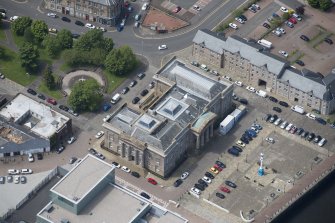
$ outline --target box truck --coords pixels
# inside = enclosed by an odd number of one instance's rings
[[[226,135],[231,129],[234,126],[235,122],[235,117],[231,115],[228,115],[220,124],[220,130],[219,130],[222,135]]]
[[[271,42],[264,39],[260,39],[262,40],[258,40],[258,44],[259,44],[269,49],[273,48],[272,47],[272,43]]]
[[[304,108],[301,106],[297,105],[293,106],[292,105],[291,110],[292,110],[298,113],[302,114],[306,113],[304,111]]]

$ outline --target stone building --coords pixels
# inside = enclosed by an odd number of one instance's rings
[[[233,87],[230,83],[218,81],[202,75],[199,70],[193,70],[193,68],[179,60],[173,59],[157,72],[154,78],[156,83],[154,89],[150,90],[149,94],[142,98],[136,106],[129,104],[125,104],[118,109],[113,115],[110,121],[103,124],[106,130],[104,145],[106,149],[119,155],[126,160],[142,167],[161,176],[166,177],[184,160],[189,149],[195,149],[198,153],[210,139],[213,135],[213,129],[216,122],[222,120],[232,109],[232,97]]]
[[[254,41],[252,40],[246,40],[236,36],[226,38],[208,30],[199,30],[193,40],[193,47],[192,54],[196,60],[221,68],[225,74],[243,82],[248,85],[258,88],[263,88],[268,91],[287,99],[293,104],[298,104],[303,106],[307,109],[314,109],[318,110],[323,114],[331,114],[335,109],[335,73],[331,73],[324,77],[320,74],[304,69],[300,71],[290,66],[289,62],[277,56],[272,54]]]
[[[117,21],[120,17],[123,5],[124,0],[45,0],[45,8],[65,15],[68,15],[89,21],[97,22],[106,25],[115,26]]]

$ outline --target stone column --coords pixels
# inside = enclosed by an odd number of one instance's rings
[[[129,145],[127,148],[127,160],[130,161],[131,159],[131,155],[132,149]]]
[[[137,150],[135,150],[135,155],[134,160],[136,165],[140,164],[139,163],[139,151]]]
[[[207,127],[205,131],[205,134],[206,142],[210,141],[209,140],[209,127]]]
[[[204,133],[203,131],[201,134],[201,147],[204,146],[205,142],[205,138]]]
[[[198,135],[196,139],[196,150],[199,150],[200,148],[200,135]]]
[[[121,157],[124,158],[125,156],[125,148],[122,144],[121,149]]]
[[[210,135],[210,137],[213,137],[213,123],[211,123],[209,127]]]

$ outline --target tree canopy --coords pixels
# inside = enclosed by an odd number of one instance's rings
[[[63,50],[64,49],[68,49],[72,48],[73,44],[73,41],[72,34],[69,30],[63,29],[59,31],[57,35],[57,39]]]
[[[47,65],[47,66],[44,72],[43,77],[44,82],[48,89],[51,90],[55,88],[55,80],[53,75],[52,74],[52,69],[50,65]]]
[[[11,23],[11,28],[15,34],[20,36],[24,35],[24,32],[26,28],[30,27],[32,23],[32,19],[29,17],[27,17],[23,16],[25,17],[20,17]]]
[[[104,48],[104,40],[103,33],[102,31],[97,29],[92,29],[94,30],[90,30],[80,37],[75,43],[74,47],[76,50],[80,50],[89,51],[94,48]]]
[[[68,99],[68,104],[76,111],[94,111],[98,110],[103,100],[103,96],[100,92],[100,87],[97,81],[93,79],[89,79],[84,81],[79,81],[75,84],[74,85],[71,90],[71,93]]]
[[[123,46],[117,49],[113,49],[107,56],[105,62],[105,66],[108,71],[115,74],[120,75],[121,75],[130,71],[133,70],[137,63],[136,57],[129,46]]]
[[[46,23],[44,21],[40,20],[34,20],[31,25],[31,31],[33,34],[36,40],[40,42],[48,35],[48,27]]]
[[[331,0],[319,0],[320,9],[324,11],[328,11],[332,6],[333,4]]]
[[[22,66],[27,70],[35,71],[38,67],[38,63],[39,53],[37,47],[27,42],[23,44],[19,50],[20,54],[21,66]]]
[[[46,37],[43,42],[43,46],[44,46],[46,50],[48,55],[54,58],[55,57],[59,54],[62,48],[61,49],[61,45],[59,41],[56,37],[50,35]]]

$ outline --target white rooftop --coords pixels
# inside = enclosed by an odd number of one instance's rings
[[[46,104],[36,101],[22,94],[18,94],[13,100],[2,109],[0,111],[0,115],[7,119],[7,120],[11,120],[27,127],[34,133],[45,138],[49,138],[57,131],[63,127],[69,119],[69,118],[54,110]],[[28,116],[32,117],[33,121],[29,121],[29,117],[25,123],[20,123]]]

